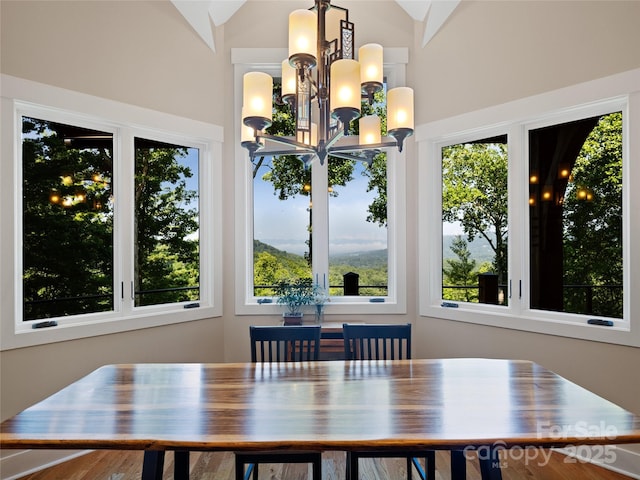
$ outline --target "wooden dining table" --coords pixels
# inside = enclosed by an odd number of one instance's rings
[[[145,450],[142,479],[161,479],[165,451],[176,451],[175,478],[188,479],[188,451],[249,451],[258,450],[349,451],[364,449],[387,453],[440,449],[458,452],[458,458],[471,452],[481,460],[483,478],[500,478],[500,450],[640,443],[640,417],[531,361],[469,358],[390,361],[345,361],[255,364],[250,363],[186,364],[128,364],[103,366],[1,424],[0,447],[4,449],[98,449]],[[464,477],[464,467],[451,473],[455,477]]]

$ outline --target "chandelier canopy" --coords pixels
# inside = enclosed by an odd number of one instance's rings
[[[331,4],[330,0],[315,0],[315,6],[308,10],[295,10],[289,16],[289,57],[282,62],[282,86],[281,97],[290,107],[295,120],[295,136],[270,135],[264,131],[272,124],[273,79],[270,75],[260,72],[249,72],[243,77],[242,146],[248,149],[252,158],[258,152],[262,155],[297,155],[307,165],[317,157],[322,165],[328,155],[353,160],[372,162],[373,158],[382,148],[395,147],[402,151],[404,139],[414,132],[413,107],[413,89],[406,87],[392,88],[387,93],[387,136],[381,137],[380,117],[373,115],[361,116],[361,103],[364,96],[372,104],[374,94],[383,89],[383,47],[377,44],[364,45],[358,49],[358,62],[354,58],[354,24],[350,22],[348,10]],[[338,38],[326,40],[327,13],[330,9],[340,13],[339,25],[330,27],[338,32]],[[359,117],[359,136],[349,135],[349,123]]]

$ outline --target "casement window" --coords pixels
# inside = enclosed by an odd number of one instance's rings
[[[531,309],[584,315],[589,317],[622,320],[625,292],[623,282],[624,257],[623,252],[623,143],[623,112],[619,111],[527,129],[529,168],[529,228],[530,276],[529,301]]]
[[[632,205],[638,205],[640,196],[631,188],[640,178],[633,159],[640,154],[640,144],[630,133],[639,127],[640,93],[637,89],[639,72],[635,71],[507,104],[500,109],[487,109],[426,125],[417,130],[419,138],[420,180],[430,187],[421,193],[420,260],[420,315],[631,345],[640,344],[638,315],[640,304],[633,296],[632,279],[640,276],[640,265],[632,260],[640,226]],[[431,227],[435,224],[443,225],[440,230]]]
[[[219,253],[219,199],[212,192],[219,191],[219,175],[211,174],[217,170],[219,147],[201,123],[143,111],[137,108],[67,92],[62,95],[52,87],[31,84],[7,77],[7,92],[3,94],[3,142],[3,177],[18,181],[7,183],[2,211],[13,231],[3,229],[2,242],[13,247],[2,251],[2,280],[14,301],[3,303],[3,348],[7,348],[191,320],[220,314],[220,295],[213,292]],[[56,105],[38,103],[38,91],[50,92],[50,98],[60,98]],[[97,115],[106,104],[111,108],[112,118]],[[149,123],[128,124],[132,116]]]
[[[286,278],[311,278],[314,283],[327,290],[331,298],[327,313],[403,313],[406,308],[404,286],[404,245],[404,153],[389,151],[375,159],[373,169],[363,162],[352,162],[331,157],[322,165],[317,160],[306,166],[295,157],[261,157],[259,151],[252,160],[237,140],[236,152],[236,218],[247,219],[236,223],[237,252],[236,265],[236,312],[242,314],[274,314],[282,311],[282,307],[275,304],[274,285]],[[233,49],[232,60],[235,66],[238,139],[240,134],[242,76],[248,71],[259,70],[270,74],[278,84],[281,60],[287,54],[279,49],[256,52],[250,49]],[[386,79],[389,87],[402,83],[407,52],[403,49],[385,49]]]
[[[507,134],[491,138],[475,139],[441,147],[442,181],[442,297],[444,301],[459,301],[500,305],[508,305],[507,281],[508,277],[508,163]]]

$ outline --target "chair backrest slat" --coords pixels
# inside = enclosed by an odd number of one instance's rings
[[[343,324],[345,359],[364,360],[384,360],[411,359],[411,324]]]
[[[319,358],[321,325],[310,325],[308,326],[250,326],[251,361],[255,363],[262,362],[305,361],[313,361]]]

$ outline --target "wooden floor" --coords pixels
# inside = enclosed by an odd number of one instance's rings
[[[21,480],[140,480],[143,453],[134,451],[96,451],[42,471],[21,478]],[[553,480],[628,480],[629,477],[549,451],[541,451],[537,457],[528,461],[508,457],[502,459],[504,480],[528,480],[532,479]],[[234,458],[232,453],[207,453],[192,453],[190,457],[190,480],[234,480]],[[374,480],[406,480],[405,461],[393,459],[362,459],[360,465],[361,479]],[[300,480],[311,478],[310,468],[303,465],[260,465],[260,480]],[[340,452],[324,452],[323,457],[323,480],[333,480],[344,479],[345,455]],[[449,465],[449,454],[445,452],[437,452],[436,463],[436,480],[444,480],[450,478]],[[479,480],[480,476],[476,460],[470,459],[467,463],[468,480]],[[173,455],[168,453],[165,460],[165,480],[172,480]],[[543,453],[550,456],[550,460],[545,462],[542,457]],[[419,478],[414,470],[414,479]]]

